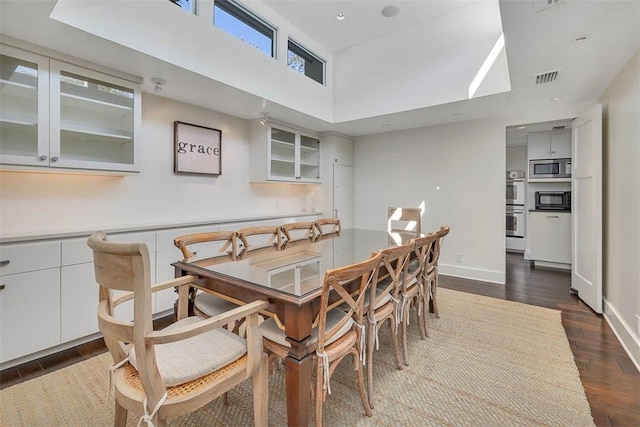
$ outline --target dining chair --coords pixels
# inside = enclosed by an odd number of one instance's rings
[[[403,275],[408,261],[414,250],[414,243],[408,243],[401,246],[394,246],[381,250],[381,260],[377,285],[371,287],[365,303],[365,310],[368,322],[366,356],[368,397],[370,405],[373,409],[374,386],[373,371],[373,357],[374,347],[377,351],[379,345],[378,334],[385,321],[389,322],[392,343],[397,369],[403,370],[404,366],[400,354],[398,343],[398,330],[401,321],[400,312],[401,295]]]
[[[430,283],[427,276],[427,272],[431,266],[432,256],[433,251],[437,237],[436,233],[430,233],[426,236],[414,239],[412,240],[415,245],[414,253],[408,269],[412,273],[418,270],[419,274],[417,278],[422,289],[422,299],[419,305],[423,322],[421,331],[421,338],[425,339],[428,335],[428,327],[429,319],[428,310],[431,292],[430,291]]]
[[[282,246],[286,246],[287,243],[300,240],[313,240],[315,236],[315,227],[313,222],[295,222],[291,223],[282,224],[281,227],[285,239]]]
[[[326,234],[337,233],[341,232],[341,221],[337,218],[321,218],[323,219],[318,219],[314,221],[314,226],[317,232],[316,237]]]
[[[440,318],[437,302],[438,274],[438,263],[444,238],[450,233],[450,226],[441,226],[439,230],[436,233],[437,236],[434,244],[430,263],[427,269],[426,274],[429,286],[428,290],[431,303],[433,307],[433,311],[436,318]]]
[[[207,258],[207,265],[236,261],[236,246],[237,232],[222,231],[224,232],[214,232],[196,233],[180,236],[174,239],[174,245],[181,250],[184,262],[191,262],[197,259]],[[195,314],[204,317],[212,317],[236,308],[244,303],[212,291],[193,288],[193,291],[190,296]],[[241,322],[236,321],[232,331],[237,332]]]
[[[416,237],[419,237],[421,233],[421,212],[420,208],[394,207],[388,207],[387,224],[387,231],[391,233],[410,234]]]
[[[413,252],[406,260],[403,267],[400,291],[398,296],[400,308],[398,315],[399,319],[403,354],[403,358],[405,365],[409,366],[408,347],[408,337],[407,328],[409,324],[411,308],[415,308],[419,334],[421,339],[427,339],[426,318],[425,293],[423,276],[423,271],[424,263],[420,261],[421,249],[421,243],[425,241],[428,237],[415,239],[410,242],[413,246]],[[410,262],[412,258],[418,260],[417,264]]]
[[[364,300],[371,285],[376,283],[381,254],[377,251],[368,260],[326,271],[320,295],[319,312],[311,335],[306,344],[314,354],[316,372],[315,379],[315,426],[322,426],[322,407],[327,394],[331,394],[330,378],[337,366],[347,355],[351,355],[356,370],[360,397],[367,416],[372,415],[364,380],[364,366],[366,354],[366,327],[364,317]],[[282,358],[286,357],[291,347],[290,343],[286,340],[284,330],[279,327],[274,319],[268,319],[260,325],[265,348]],[[344,302],[349,308],[345,311],[335,307]]]
[[[258,312],[268,306],[267,301],[257,301],[237,308],[214,318],[184,317],[162,330],[153,331],[152,297],[154,292],[174,287],[179,289],[179,305],[185,305],[189,287],[196,278],[192,276],[185,276],[161,283],[152,285],[150,272],[151,264],[146,243],[111,243],[103,232],[96,232],[88,240],[88,245],[93,251],[95,277],[99,287],[98,324],[114,363],[110,370],[110,379],[115,395],[115,426],[125,426],[129,412],[140,416],[138,424],[164,426],[167,419],[195,411],[247,379],[252,378],[254,419],[256,425],[266,426],[268,414],[268,375],[267,356],[263,353],[261,336],[258,327]],[[246,318],[247,339],[225,330],[220,326]],[[115,317],[114,311],[117,306],[133,299],[133,320]],[[121,291],[120,295],[114,298],[114,291]]]
[[[237,230],[237,234],[239,242],[239,248],[241,252],[243,252],[266,247],[274,247],[278,250],[281,249],[283,241],[281,227],[279,226],[259,226],[242,228]]]

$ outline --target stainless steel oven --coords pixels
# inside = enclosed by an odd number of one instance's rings
[[[525,171],[511,170],[506,172],[506,205],[525,205],[525,181],[524,183]]]
[[[510,205],[506,205],[506,236],[524,238],[525,234],[525,211],[524,206]]]

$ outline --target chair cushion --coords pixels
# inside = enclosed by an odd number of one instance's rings
[[[204,315],[210,317],[238,308],[238,305],[212,294],[205,292],[199,292],[196,296],[194,303],[194,307]]]
[[[271,318],[264,321],[259,327],[263,337],[285,347],[290,347],[290,343],[286,341],[284,331],[279,328],[273,318]],[[326,331],[330,331],[342,319],[346,316],[346,313],[338,309],[333,309],[327,313]],[[354,322],[350,317],[346,324],[324,344],[327,345],[339,339],[351,329]],[[312,345],[317,341],[318,327],[312,329],[311,337],[307,343],[308,347]]]
[[[160,374],[167,386],[173,386],[185,383],[201,377],[222,368],[246,354],[247,350],[245,339],[222,328],[218,328],[184,340],[165,344],[155,345],[156,359]],[[166,331],[190,325],[202,321],[202,318],[192,316],[181,320],[163,329]],[[129,355],[129,362],[138,369],[135,351],[133,347]]]

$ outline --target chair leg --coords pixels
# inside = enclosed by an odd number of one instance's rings
[[[372,410],[369,402],[367,396],[367,392],[365,388],[364,379],[364,368],[357,351],[353,353],[354,363],[356,367],[357,371],[357,376],[359,389],[362,402],[366,415],[370,417],[372,416]]]
[[[401,325],[401,334],[403,351],[404,363],[407,366],[409,366],[408,359],[407,335],[407,325],[409,318],[409,304],[403,309],[403,317]]]
[[[324,397],[324,392],[323,385],[324,377],[322,361],[319,357],[316,357],[316,375],[315,408],[315,427],[322,427],[322,409]]]
[[[374,394],[373,385],[373,352],[375,344],[375,340],[377,325],[377,323],[369,323],[367,330],[366,360],[367,370],[367,380],[368,400],[370,408],[373,408],[373,392]]]
[[[421,339],[425,340],[427,337],[424,318],[423,314],[424,312],[424,299],[423,295],[417,295],[416,299],[418,299],[418,303],[416,309],[417,320],[419,332]]]
[[[257,370],[253,376],[254,411],[255,427],[268,426],[268,386],[269,364],[267,355],[263,353]]]
[[[115,408],[114,427],[122,427],[126,426],[127,420],[127,410],[116,401],[115,404]]]
[[[395,320],[395,312],[392,317],[388,319],[390,327],[391,333],[392,345],[395,357],[397,369],[403,370],[404,366],[403,362],[401,360],[399,347],[398,340],[398,326]]]
[[[438,286],[438,276],[436,275],[434,280],[432,284],[432,298],[434,313],[436,318],[439,318],[439,311],[438,311],[436,295]]]

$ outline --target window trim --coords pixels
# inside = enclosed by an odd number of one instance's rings
[[[224,11],[253,29],[271,40],[271,58],[277,58],[277,40],[278,32],[277,28],[243,5],[238,2],[231,0],[214,0],[213,10],[214,12],[213,23],[215,27],[215,11],[217,7]],[[217,28],[224,29],[216,26]]]
[[[288,53],[292,52],[306,60],[314,60],[322,64],[322,81],[320,82],[305,74],[303,75],[324,86],[326,86],[326,69],[327,61],[322,58],[305,47],[294,39],[289,36],[287,46],[287,67],[291,68],[288,63]],[[295,47],[293,49],[289,46],[293,45]]]

